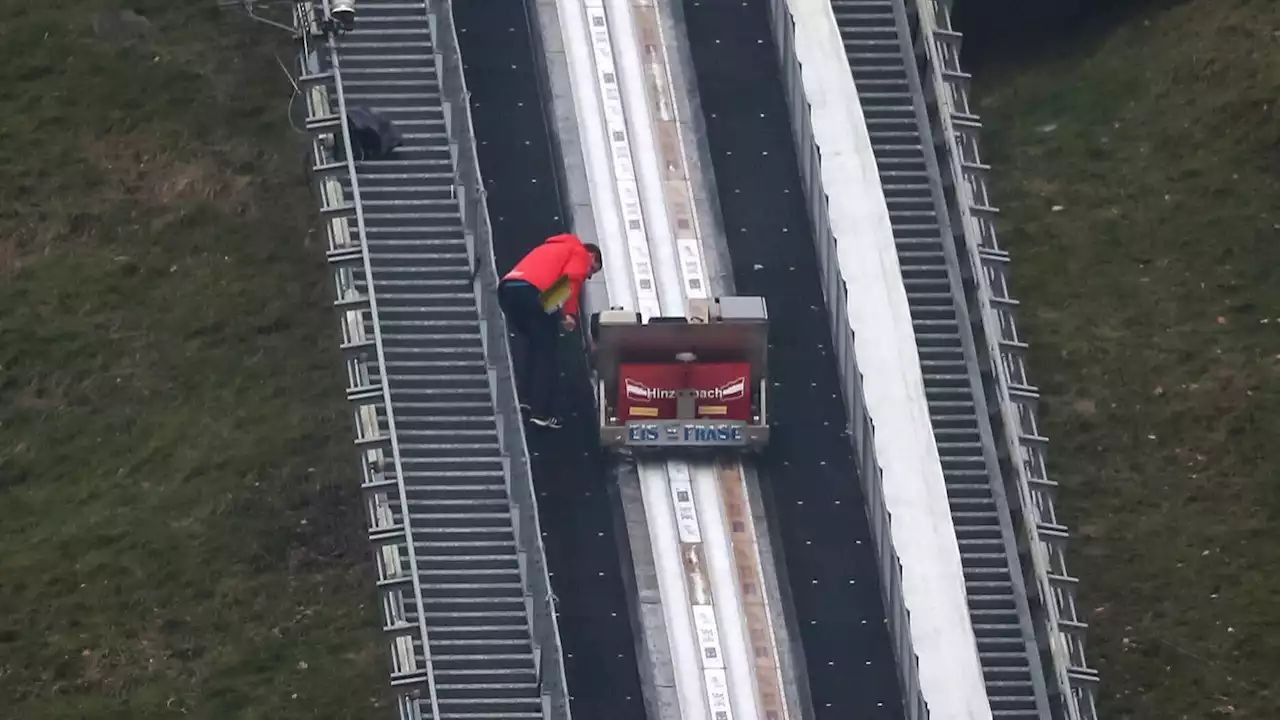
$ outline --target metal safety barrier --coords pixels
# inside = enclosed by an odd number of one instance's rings
[[[496,408],[517,409],[518,403],[505,319],[497,303],[498,277],[485,189],[479,167],[470,103],[452,9],[452,0],[431,0],[427,3],[444,105],[444,115],[456,169],[456,192],[461,210],[463,227],[476,275],[476,297],[484,327],[483,338]],[[555,599],[549,577],[530,460],[519,412],[498,413],[511,502],[514,507],[515,536],[519,552],[543,703],[545,720],[569,720],[571,715]]]
[[[357,448],[361,454],[362,488],[368,520],[368,535],[374,547],[384,633],[390,638],[391,678],[400,720],[420,720],[423,688],[427,691],[432,720],[439,718],[415,544],[406,510],[408,502],[385,362],[366,229],[350,135],[336,40],[337,29],[329,22],[329,0],[320,3],[300,2],[294,7],[294,27],[301,44],[299,75],[307,112],[305,127],[313,133],[311,148],[312,169],[317,181],[328,242],[327,258],[333,269],[335,305],[340,317],[344,360],[348,378],[347,397],[353,406]],[[337,178],[344,172],[350,185],[347,192]]]
[[[1085,649],[1086,624],[1079,615],[1075,598],[1076,579],[1069,574],[1066,564],[1067,527],[1059,521],[1055,508],[1056,483],[1048,478],[1045,456],[1047,440],[1040,431],[1036,414],[1039,392],[1027,376],[1028,345],[1019,336],[1015,316],[1017,301],[1010,296],[1007,273],[1010,256],[998,244],[995,225],[998,210],[992,205],[986,181],[990,167],[982,163],[978,148],[982,124],[971,106],[968,85],[971,77],[961,70],[959,56],[962,36],[951,28],[948,0],[907,0],[918,18],[916,47],[920,50],[925,91],[930,95],[929,113],[940,152],[946,183],[946,195],[962,266],[963,285],[977,335],[986,341],[979,344],[988,406],[999,410],[992,419],[1001,448],[1001,469],[1012,502],[1021,553],[1031,560],[1022,567],[1028,572],[1037,634],[1052,668],[1051,689],[1056,686],[1057,713],[1068,720],[1096,720],[1097,671],[1089,667]]]

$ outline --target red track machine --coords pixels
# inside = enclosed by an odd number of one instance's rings
[[[596,374],[601,442],[605,446],[622,452],[682,448],[758,450],[768,443],[767,408],[767,313],[763,297],[725,297],[690,301],[689,317],[655,317],[644,323],[638,313],[616,310],[601,311],[592,317],[593,361]]]

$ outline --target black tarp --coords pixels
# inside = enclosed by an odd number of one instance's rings
[[[403,135],[386,116],[363,106],[348,106],[347,111],[348,129],[354,149],[353,156],[357,161],[380,159],[385,158],[403,144]],[[336,153],[339,160],[346,159],[340,144]]]

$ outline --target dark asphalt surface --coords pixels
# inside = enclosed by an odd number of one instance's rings
[[[803,645],[815,720],[898,720],[902,714],[893,657],[884,623],[874,552],[841,402],[816,263],[765,4],[735,0],[686,0],[684,5],[737,292],[765,296],[771,313],[773,444],[760,465],[778,552],[785,558],[791,602]],[[564,378],[569,404],[565,428],[554,433],[531,431],[529,437],[553,583],[557,596],[575,717],[640,720],[644,713],[615,526],[615,510],[608,494],[609,470],[595,443],[592,402],[584,365],[566,338]],[[487,0],[454,5],[468,80],[500,271],[504,271],[544,237],[567,229],[523,0]]]

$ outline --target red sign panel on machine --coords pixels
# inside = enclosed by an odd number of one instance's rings
[[[750,368],[748,363],[672,364],[623,364],[619,366],[619,381],[617,405],[620,419],[626,421],[649,419],[677,419],[677,391],[688,388],[696,393],[695,418],[749,421],[751,416]]]

